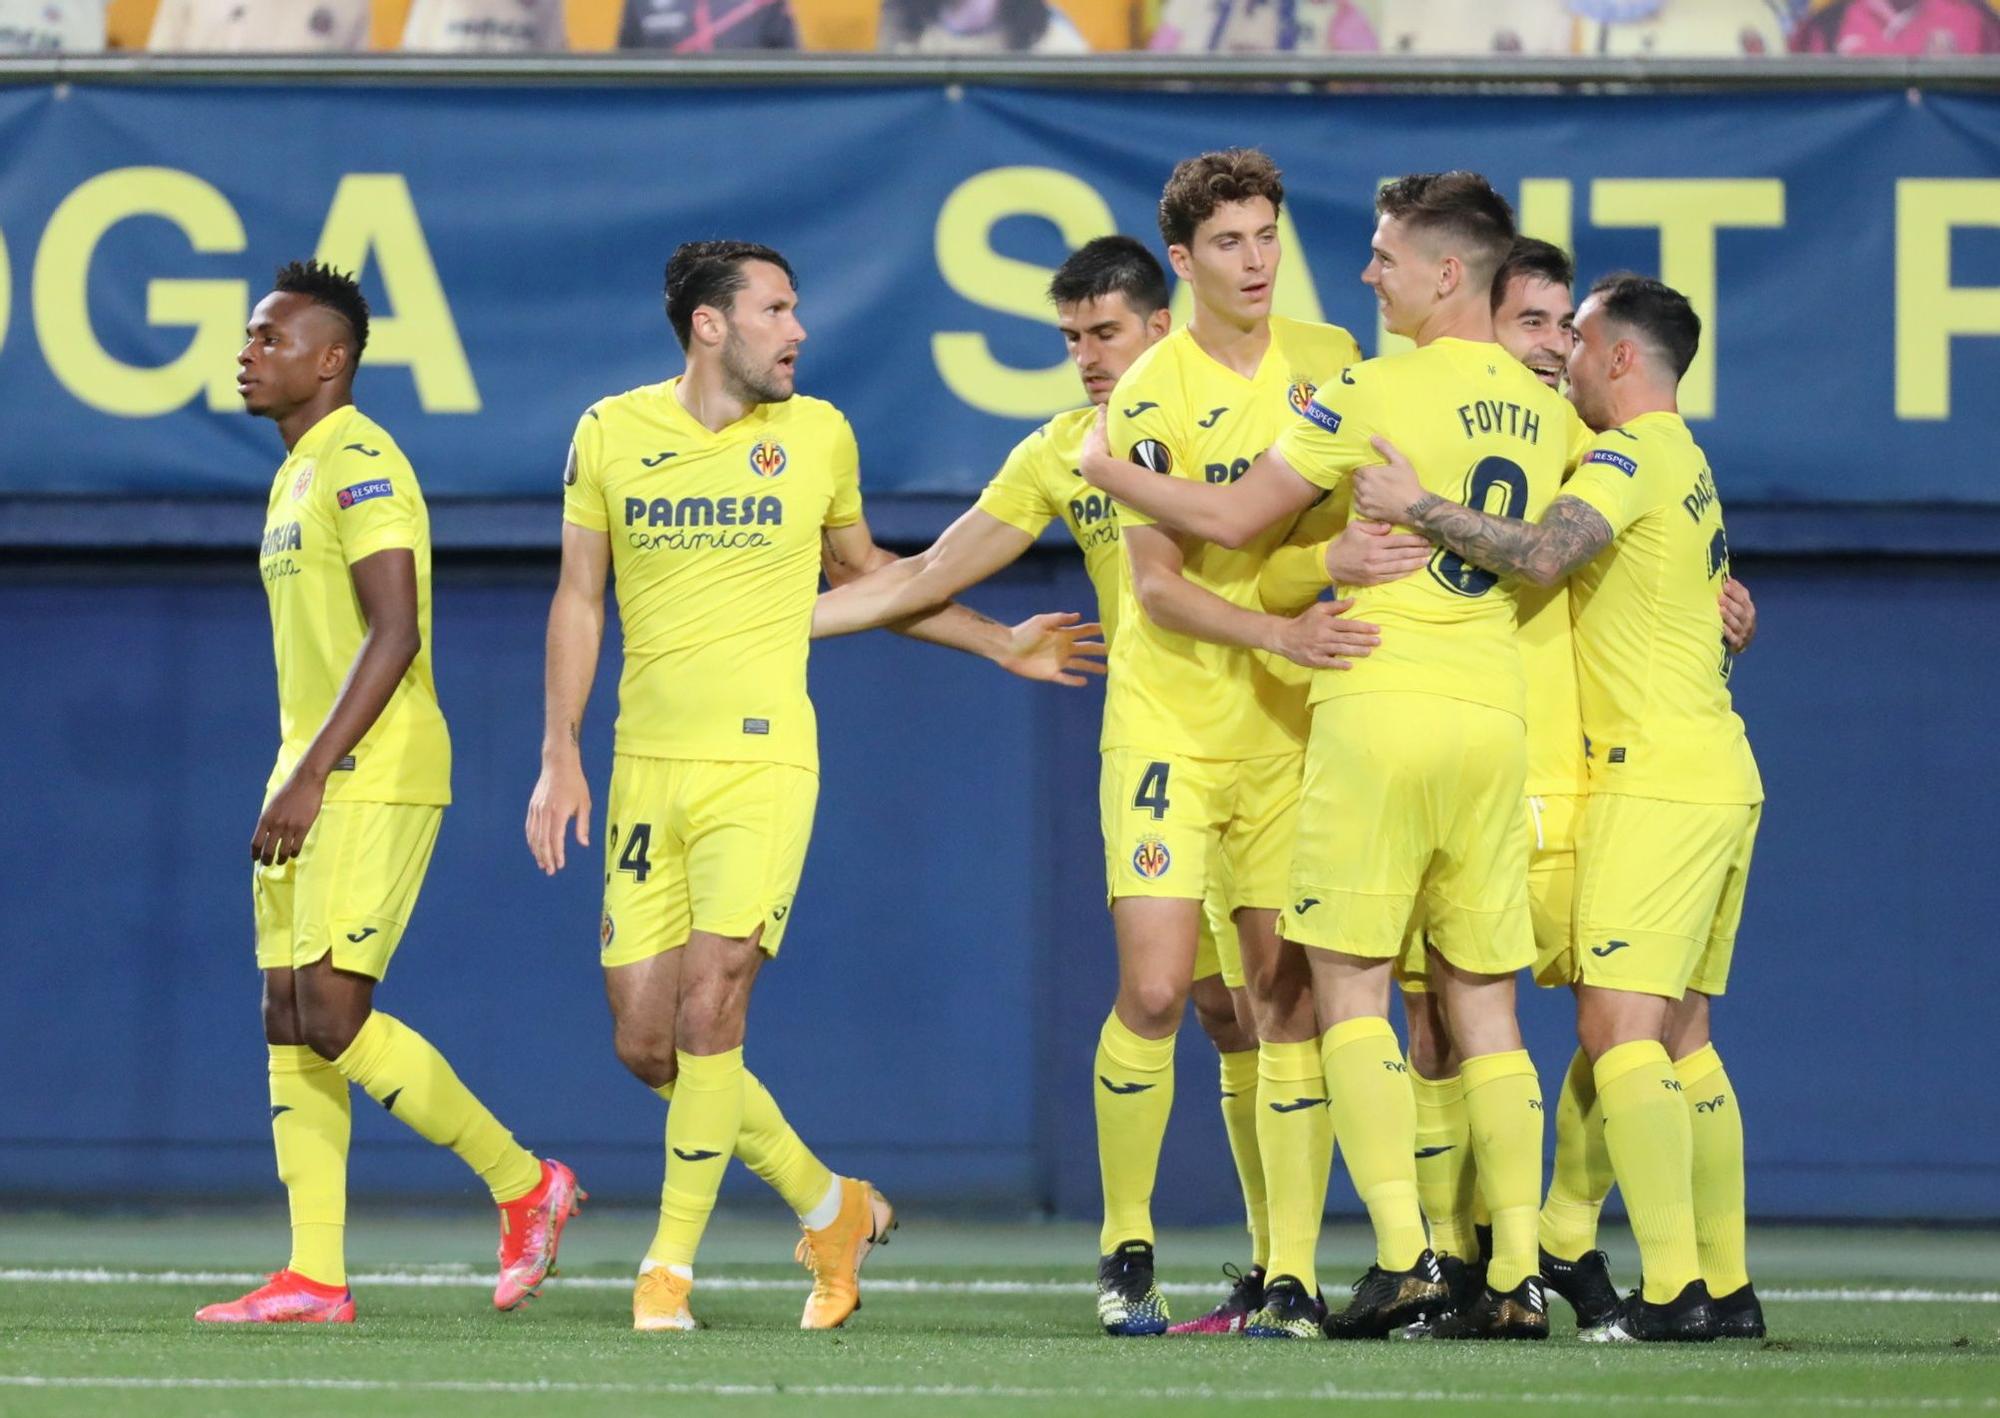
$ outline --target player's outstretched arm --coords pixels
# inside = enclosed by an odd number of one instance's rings
[[[892,561],[822,594],[815,605],[811,635],[816,639],[851,634],[919,616],[943,606],[954,596],[1011,564],[1033,544],[1032,536],[976,507],[965,512],[924,552]]]
[[[948,603],[937,609],[888,624],[897,633],[985,658],[1021,677],[1070,686],[1086,684],[1085,676],[1104,674],[1101,627],[1072,613],[1042,614],[1011,628],[956,603]],[[897,561],[893,554],[875,544],[864,518],[846,526],[823,528],[823,567],[829,583],[837,590]]]
[[[1273,615],[1240,607],[1185,578],[1183,550],[1170,533],[1157,526],[1136,525],[1124,528],[1122,538],[1131,571],[1135,595],[1148,619],[1168,631],[1214,642],[1268,651],[1312,668],[1348,669],[1352,659],[1367,655],[1380,638],[1376,625],[1344,619],[1342,612],[1352,607],[1352,601],[1315,602],[1293,616]]]
[[[378,551],[351,564],[350,573],[368,632],[326,719],[291,774],[264,807],[253,835],[251,857],[270,866],[296,857],[321,808],[328,774],[366,735],[386,707],[421,648],[415,555],[407,546]]]
[[[550,875],[566,866],[565,835],[573,819],[576,844],[589,846],[591,800],[580,752],[581,723],[597,667],[605,620],[604,592],[610,564],[610,544],[608,534],[565,522],[562,533],[561,570],[547,625],[545,676],[545,730],[541,753],[542,768],[529,805],[525,829],[528,845],[540,869]]]
[[[1352,475],[1355,510],[1362,516],[1408,525],[1484,569],[1546,586],[1555,584],[1597,556],[1613,539],[1613,530],[1601,513],[1578,497],[1558,496],[1536,523],[1498,517],[1450,501],[1423,488],[1412,466],[1388,440],[1378,437],[1371,441],[1386,462],[1357,469]]]
[[[1185,478],[1161,475],[1110,453],[1105,414],[1102,409],[1085,443],[1079,470],[1084,479],[1122,504],[1175,531],[1226,547],[1241,547],[1275,523],[1288,522],[1320,497],[1321,490],[1296,474],[1275,449],[1264,452],[1237,483],[1213,485]]]
[[[1732,654],[1740,654],[1747,650],[1755,638],[1757,627],[1756,609],[1747,587],[1732,576],[1726,579],[1720,597],[1720,604],[1726,645]]]

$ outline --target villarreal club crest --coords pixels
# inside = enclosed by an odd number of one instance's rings
[[[749,465],[752,472],[761,478],[774,478],[782,474],[788,464],[788,457],[781,443],[767,440],[759,442],[752,447],[749,454]]]
[[[1132,856],[1132,865],[1135,872],[1144,879],[1155,880],[1165,875],[1171,865],[1171,854],[1163,839],[1150,835],[1141,839]]]
[[[1288,401],[1293,411],[1304,417],[1317,392],[1317,386],[1306,380],[1300,379],[1294,381],[1288,388]]]

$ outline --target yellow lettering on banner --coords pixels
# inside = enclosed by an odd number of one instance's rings
[[[1780,179],[1603,179],[1592,182],[1592,223],[1604,227],[1657,227],[1660,233],[1660,279],[1686,296],[1704,324],[1700,348],[1680,387],[1680,410],[1691,419],[1713,418],[1716,406],[1716,351],[1719,339],[1716,266],[1717,231],[1723,228],[1779,228],[1785,224],[1785,187]]]
[[[467,357],[407,184],[402,174],[359,173],[345,175],[336,191],[315,249],[317,259],[360,276],[373,257],[392,315],[371,315],[367,360],[370,366],[400,365],[409,367],[422,408],[428,413],[476,413],[483,407]]]
[[[1325,317],[1303,244],[1289,210],[1280,210],[1278,222],[1282,258],[1272,300],[1272,314],[1308,322],[1324,323]],[[1192,285],[1182,280],[1176,284],[1170,307],[1176,324],[1186,324],[1193,311]]]
[[[239,408],[233,363],[248,297],[245,282],[234,280],[153,279],[147,282],[146,319],[151,326],[192,326],[194,333],[178,358],[154,368],[130,365],[110,355],[98,341],[89,314],[89,273],[97,245],[113,227],[133,217],[154,216],[175,224],[197,253],[241,252],[246,240],[239,215],[219,190],[192,174],[159,167],[132,167],[101,173],[73,190],[51,215],[36,255],[31,288],[35,328],[48,368],[75,398],[96,410],[123,417],[149,417],[172,412],[206,389],[208,408],[223,411]]]
[[[1549,242],[1573,255],[1573,188],[1568,178],[1524,178],[1520,185],[1517,213],[1517,228],[1521,235]]]
[[[1901,419],[1943,419],[1950,416],[1951,341],[1954,336],[2000,336],[2000,287],[1958,287],[1951,284],[1951,239],[1955,227],[2000,227],[2000,180],[1902,179],[1897,186],[1896,307],[1896,416]]]
[[[1058,227],[1066,250],[1117,230],[1111,210],[1093,187],[1068,172],[1044,167],[1006,167],[975,174],[952,192],[939,212],[934,239],[939,273],[957,294],[979,306],[1053,328],[1056,317],[1046,295],[1052,270],[999,254],[991,248],[991,231],[1003,219],[1014,216],[1040,217]],[[1040,418],[1078,405],[1082,394],[1074,369],[1067,360],[1034,369],[1018,369],[1002,363],[979,331],[936,332],[932,338],[933,359],[943,381],[962,402],[983,412],[1003,417]]]

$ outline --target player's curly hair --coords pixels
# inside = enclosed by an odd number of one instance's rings
[[[883,0],[880,25],[883,37],[892,42],[913,42],[941,16],[948,0]],[[1016,51],[1030,48],[1041,39],[1049,26],[1051,14],[1047,0],[1000,0],[998,18],[1008,46]]]
[[[778,251],[766,245],[738,240],[715,239],[683,243],[672,253],[665,268],[664,297],[668,319],[683,350],[688,347],[694,310],[705,305],[727,312],[736,295],[749,281],[742,268],[747,261],[761,261],[778,267],[796,287],[796,276],[790,264]]]
[[[351,364],[359,362],[368,340],[370,313],[368,304],[355,277],[315,260],[289,262],[277,270],[273,288],[275,292],[300,295],[340,316],[350,328],[354,341]]]
[[[1493,274],[1507,258],[1517,237],[1513,209],[1481,173],[1458,171],[1407,175],[1384,186],[1376,196],[1377,213],[1394,218],[1412,230],[1453,242],[1472,279],[1490,283]]]
[[[1054,273],[1048,292],[1051,302],[1059,306],[1101,298],[1114,293],[1122,293],[1133,310],[1143,318],[1169,306],[1170,295],[1166,275],[1157,258],[1137,239],[1121,234],[1096,238],[1074,251]]]
[[[1683,377],[1699,349],[1702,321],[1684,294],[1656,279],[1629,272],[1614,272],[1595,281],[1589,293],[1607,318],[1638,333],[1671,363],[1676,379]]]
[[[1492,308],[1497,312],[1504,302],[1508,287],[1517,276],[1528,276],[1567,288],[1574,286],[1575,274],[1572,258],[1560,247],[1547,241],[1523,236],[1516,239],[1494,276],[1491,300]]]
[[[1158,220],[1162,238],[1168,246],[1188,246],[1199,226],[1221,206],[1262,197],[1269,200],[1275,212],[1282,209],[1284,191],[1280,170],[1268,155],[1255,148],[1233,148],[1205,153],[1178,163],[1163,190],[1158,209]]]

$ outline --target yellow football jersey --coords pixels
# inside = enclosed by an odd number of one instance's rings
[[[1746,805],[1763,801],[1762,780],[1727,686],[1732,661],[1723,641],[1719,596],[1730,563],[1721,507],[1710,465],[1679,414],[1656,411],[1597,437],[1565,491],[1603,514],[1617,538],[1608,549],[1571,577],[1571,605],[1591,790],[1687,802]]]
[[[1347,330],[1273,316],[1270,345],[1254,379],[1247,379],[1207,355],[1184,326],[1143,353],[1121,379],[1111,399],[1109,425],[1111,450],[1164,474],[1215,483],[1235,482],[1309,402],[1318,381],[1358,359],[1359,351]],[[1295,676],[1274,667],[1274,658],[1253,650],[1209,642],[1160,629],[1138,607],[1128,573],[1122,576],[1121,635],[1112,643],[1103,737],[1104,748],[1130,747],[1213,760],[1241,760],[1300,751],[1307,728]],[[1266,556],[1289,538],[1291,527],[1275,526],[1239,550],[1191,540],[1185,554],[1184,575],[1193,583],[1239,606],[1261,611],[1257,579]],[[1151,520],[1120,506],[1120,524],[1145,525]]]
[[[856,442],[847,420],[830,403],[804,396],[759,407],[718,433],[709,431],[679,402],[676,379],[600,400],[578,422],[565,475],[564,519],[608,535],[625,649],[615,741],[617,753],[663,758],[786,763],[818,770],[816,725],[806,680],[811,614],[819,588],[823,528],[851,525],[862,515]]]
[[[1531,796],[1578,795],[1588,791],[1576,665],[1574,656],[1567,582],[1549,588],[1520,582],[1516,588],[1519,620],[1518,639],[1526,683],[1526,719],[1528,734],[1528,765],[1525,791]]]
[[[1062,413],[1021,440],[978,498],[978,508],[1006,524],[1035,537],[1053,520],[1060,517],[1081,550],[1098,605],[1098,618],[1108,644],[1117,628],[1124,570],[1116,508],[1109,496],[1084,483],[1079,472],[1081,450],[1097,413],[1093,406]]]
[[[350,405],[330,413],[304,435],[278,470],[269,495],[259,568],[269,599],[278,687],[282,746],[267,786],[267,795],[287,779],[330,713],[368,631],[348,567],[384,549],[410,549],[415,556],[420,649],[374,725],[328,778],[325,800],[440,805],[450,802],[450,741],[434,686],[431,625],[431,554],[427,510],[410,463],[383,429]]]
[[[1353,469],[1382,461],[1369,440],[1385,436],[1411,462],[1427,490],[1491,513],[1533,520],[1548,505],[1589,436],[1571,406],[1496,344],[1444,338],[1421,348],[1359,363],[1324,383],[1279,440],[1279,450],[1293,469],[1317,486],[1339,490]],[[1516,582],[1483,570],[1441,547],[1426,570],[1384,585],[1338,590],[1356,601],[1352,616],[1382,627],[1382,643],[1349,671],[1316,673],[1310,694],[1315,703],[1339,694],[1396,691],[1431,693],[1495,707],[1526,717],[1524,671],[1516,634]]]

